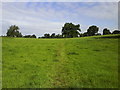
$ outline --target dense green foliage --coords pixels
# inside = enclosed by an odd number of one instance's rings
[[[35,38],[37,37],[33,34],[34,35],[25,35],[24,38]]]
[[[95,38],[99,36],[96,36],[92,37],[70,38],[69,39],[65,38],[61,39],[45,39],[23,38],[7,38],[5,37],[1,40],[3,41],[2,46],[2,59],[3,57],[2,66],[3,71],[2,74],[2,84],[3,88],[59,88],[63,87],[70,88],[113,88],[118,87],[118,39],[116,38]]]
[[[50,34],[44,34],[44,38],[50,38]]]
[[[53,33],[51,35],[48,33],[46,33],[46,35],[45,33],[43,37],[38,37],[41,38],[63,38],[63,36],[59,34],[55,35],[57,34]]]
[[[120,31],[119,30],[115,30],[111,33],[114,34],[120,34]]]
[[[109,31],[106,27],[103,31],[103,35],[111,34],[110,29]]]
[[[71,38],[75,37],[79,37],[77,36],[81,33],[78,32],[82,30],[80,30],[80,25],[78,24],[79,25],[75,25],[71,23],[65,23],[63,27],[62,28],[62,33],[63,37]]]
[[[57,35],[54,33],[53,33],[50,35],[49,33],[45,33],[44,36],[40,37],[37,38],[66,38],[81,37],[92,36],[101,35],[101,33],[98,33],[99,29],[100,28],[94,25],[90,26],[87,30],[87,32],[81,33],[79,32],[81,31],[79,23],[78,25],[74,25],[73,23],[65,23],[64,26],[63,26],[61,31],[62,35],[58,34]],[[14,25],[10,26],[10,27],[7,32],[8,33],[6,33],[8,37],[17,37],[32,38],[36,38],[36,35],[35,34],[31,35],[27,35],[23,36],[22,35],[18,30],[19,30],[19,27],[15,25]],[[110,29],[109,31],[106,27],[104,30],[103,28],[103,35],[112,34],[120,34],[120,31],[118,30],[114,30],[111,34]]]
[[[93,36],[98,33],[99,28],[97,26],[93,25],[94,26],[90,26],[87,30],[88,37],[89,36]]]
[[[52,33],[51,38],[54,38],[55,37],[55,33]]]
[[[19,29],[19,27],[15,25],[11,25],[8,30],[6,34],[7,34],[8,37],[22,37],[22,34],[18,31]]]

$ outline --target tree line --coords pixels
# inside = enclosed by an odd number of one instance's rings
[[[63,34],[60,34],[62,35],[53,33],[50,35],[49,33],[45,33],[44,36],[40,37],[37,38],[68,38],[81,37],[92,36],[101,35],[101,33],[98,33],[99,29],[100,28],[94,25],[90,26],[87,30],[87,32],[81,33],[80,34],[81,31],[79,23],[78,25],[76,25],[72,23],[65,23],[63,27],[62,28],[61,33]],[[36,38],[36,35],[35,34],[31,35],[27,35],[23,36],[19,30],[20,28],[19,27],[15,25],[11,25],[7,31],[7,37],[17,37],[32,38]],[[112,32],[110,32],[110,30],[106,28],[104,28],[103,31],[103,35],[112,34],[120,34],[120,31],[119,30],[115,30]]]

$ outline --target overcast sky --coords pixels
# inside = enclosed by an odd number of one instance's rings
[[[2,5],[2,34],[5,35],[10,25],[16,25],[20,27],[20,31],[23,35],[34,34],[38,36],[43,36],[43,34],[48,33],[57,33],[55,34],[61,33],[61,30],[65,22],[71,22],[75,24],[80,24],[80,27],[82,31],[82,33],[87,31],[88,27],[92,25],[95,25],[99,27],[99,32],[102,33],[103,29],[106,28],[110,29],[112,31],[116,29],[118,29],[118,3],[116,2],[3,2]]]

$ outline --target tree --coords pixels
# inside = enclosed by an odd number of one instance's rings
[[[46,34],[48,33],[44,34],[44,37],[42,38],[50,38],[50,34]]]
[[[34,34],[30,37],[32,38],[36,38],[36,36]]]
[[[16,36],[17,37],[22,37],[22,34],[18,31],[17,30],[15,34]]]
[[[33,34],[34,35],[26,35],[23,37],[28,38],[35,38],[37,37]]]
[[[32,36],[30,35],[25,35],[24,38],[30,38]]]
[[[6,35],[7,33],[7,36],[12,37],[22,37],[22,34],[18,31],[19,29],[19,27],[15,25],[11,25],[7,31]]]
[[[83,33],[83,37],[85,37],[89,35],[87,34],[89,33],[85,32]]]
[[[62,35],[58,34],[54,37],[58,38],[62,38]]]
[[[114,34],[120,34],[120,31],[119,30],[115,30],[111,33]]]
[[[82,30],[80,30],[80,25],[78,24],[79,25],[75,25],[71,23],[66,23],[65,23],[63,28],[62,26],[62,36],[65,37],[69,37],[67,38],[71,37],[69,38],[75,37],[79,37],[77,36],[81,34],[78,32]]]
[[[51,36],[51,38],[55,38],[55,33],[52,33]]]
[[[87,30],[88,36],[94,36],[96,33],[97,35],[97,33],[99,29],[97,26],[93,25],[94,26],[90,26]]]
[[[103,31],[103,35],[111,34],[110,29],[109,31],[106,27]]]

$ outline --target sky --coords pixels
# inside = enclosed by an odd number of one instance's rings
[[[118,29],[118,3],[116,2],[2,2],[2,35],[6,35],[7,30],[11,25],[15,25],[19,26],[20,30],[20,32],[24,35],[30,35],[35,34],[37,37],[42,36],[46,33],[48,33],[53,34],[51,33],[61,34],[62,26],[63,28],[64,24],[68,22],[68,23],[72,22],[74,24],[80,24],[81,33],[86,32],[89,27],[90,26],[95,25],[99,27],[99,33],[103,33],[102,32],[104,28],[108,28],[111,31]]]

